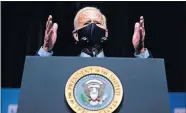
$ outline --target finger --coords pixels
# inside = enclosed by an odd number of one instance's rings
[[[54,23],[52,28],[54,32],[56,32],[58,28],[58,24],[56,23]]]
[[[50,29],[50,30],[45,39],[46,43],[47,42],[49,41],[53,31],[53,29]]]
[[[141,27],[144,27],[144,19],[142,15],[140,18],[140,22],[139,22]]]
[[[46,29],[48,26],[50,21],[52,21],[52,15],[49,15],[46,25]]]
[[[49,15],[46,25],[46,29],[47,28],[50,21],[52,21],[52,15]]]
[[[45,34],[48,34],[49,30],[50,32],[49,25],[53,22],[49,21],[48,25],[45,31]]]
[[[140,28],[140,24],[137,22],[136,21],[135,26],[134,30],[135,28],[134,32],[139,32]]]
[[[140,28],[140,32],[142,35],[143,31],[143,28],[141,26]]]
[[[54,44],[57,37],[58,24],[56,23],[54,23],[52,30],[53,28],[52,41]]]
[[[140,20],[144,18],[143,16],[140,16]]]
[[[52,28],[52,21],[50,21],[48,26],[47,29],[47,35],[49,33],[51,28]]]
[[[51,39],[53,33],[53,29],[51,29],[49,33],[48,38]]]
[[[145,32],[144,28],[140,27],[140,38],[143,42],[145,36]]]
[[[140,27],[140,30],[143,34],[145,31],[146,30],[142,27]]]

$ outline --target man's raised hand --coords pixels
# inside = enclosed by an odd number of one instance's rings
[[[43,49],[48,52],[49,51],[51,51],[54,46],[55,42],[56,42],[57,36],[58,24],[56,23],[53,24],[52,20],[52,16],[50,14],[49,16],[46,24],[45,35],[44,40]]]
[[[135,23],[134,32],[132,41],[136,54],[139,54],[144,52],[145,50],[144,45],[145,35],[144,20],[143,16],[141,16],[140,19],[140,21]]]

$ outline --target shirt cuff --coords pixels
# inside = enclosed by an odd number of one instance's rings
[[[145,47],[145,52],[143,53],[139,53],[141,54],[136,55],[136,52],[134,55],[135,57],[140,58],[148,58],[150,54],[149,53],[148,49],[146,48]]]
[[[42,47],[41,47],[39,51],[38,52],[39,55],[43,57],[52,56],[53,52],[52,51],[50,52],[45,51]]]

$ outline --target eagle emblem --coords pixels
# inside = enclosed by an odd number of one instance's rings
[[[85,92],[81,94],[81,97],[83,101],[88,103],[93,106],[100,104],[100,105],[104,102],[107,97],[107,95],[104,91],[106,84],[103,82],[99,80],[93,79],[94,80],[89,80],[83,84],[84,91]]]
[[[87,66],[89,67],[82,68],[77,71],[71,76],[67,82],[65,90],[65,94],[67,102],[72,109],[77,113],[89,113],[87,112],[96,113],[111,113],[115,110],[116,110],[119,105],[121,102],[123,95],[123,90],[122,85],[119,79],[113,72],[105,68],[97,66]]]

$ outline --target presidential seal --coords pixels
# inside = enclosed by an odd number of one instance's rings
[[[123,94],[123,88],[121,83],[117,76],[111,71],[105,68],[97,66],[87,66],[89,67],[82,68],[78,70],[74,73],[72,75],[67,82],[65,90],[65,95],[68,105],[77,113],[111,113],[117,109],[120,104],[122,100]]]

